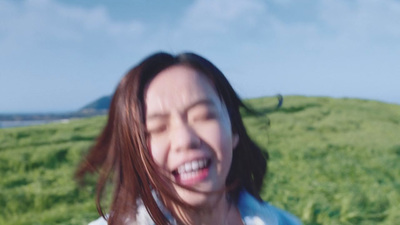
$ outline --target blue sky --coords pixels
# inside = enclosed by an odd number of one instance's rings
[[[124,73],[147,55],[160,50],[174,53],[193,51],[209,59],[221,69],[241,96],[246,98],[279,94],[363,98],[400,104],[400,0],[392,0],[198,0],[193,1],[137,0],[0,0],[0,113],[21,112],[54,112],[73,111],[102,96],[111,94]]]

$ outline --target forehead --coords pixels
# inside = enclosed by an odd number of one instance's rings
[[[209,100],[215,103],[220,102],[219,98],[214,87],[209,79],[204,74],[189,67],[180,65],[176,66],[173,66],[162,71],[149,83],[145,91],[146,112],[152,111],[163,112],[173,109],[183,109],[188,105],[200,100]]]

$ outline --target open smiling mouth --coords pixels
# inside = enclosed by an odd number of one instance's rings
[[[185,185],[193,185],[201,181],[207,177],[209,172],[209,168],[211,164],[211,159],[201,158],[203,159],[192,160],[194,161],[187,162],[180,166],[176,169],[172,171],[172,173],[178,183]]]

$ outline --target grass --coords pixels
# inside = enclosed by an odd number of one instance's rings
[[[256,126],[249,126],[249,130],[255,140],[262,146],[267,146],[271,156],[269,167],[270,171],[263,197],[273,203],[294,213],[302,219],[305,224],[400,224],[400,218],[400,153],[400,106],[370,101],[350,99],[313,98],[297,97],[287,97],[283,108],[279,111],[268,114],[271,124],[270,129],[266,131]],[[271,99],[255,99],[250,101],[251,105],[261,111],[265,105],[272,105]],[[246,122],[255,124],[255,118],[246,118]]]
[[[51,124],[33,127],[13,128],[0,130],[0,171],[2,179],[0,181],[0,203],[2,207],[0,217],[0,224],[85,224],[92,219],[98,217],[94,204],[94,186],[90,185],[84,188],[78,188],[72,178],[75,168],[98,134],[105,121],[104,116],[82,120],[77,120],[67,124]]]
[[[257,143],[269,152],[270,156],[268,176],[262,194],[264,199],[295,214],[307,225],[330,224],[376,224],[385,225],[400,224],[400,106],[372,101],[353,99],[337,99],[318,97],[285,96],[282,108],[277,111],[268,113],[270,107],[277,103],[275,98],[252,99],[245,101],[262,114],[257,117],[243,113],[244,120],[249,133]],[[1,207],[0,224],[86,224],[98,217],[94,202],[94,178],[89,181],[89,185],[83,188],[78,188],[72,177],[75,168],[93,142],[105,123],[106,117],[96,117],[88,119],[76,120],[66,124],[52,124],[30,127],[0,129],[0,203]]]

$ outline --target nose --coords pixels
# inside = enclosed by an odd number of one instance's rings
[[[177,122],[173,128],[171,134],[170,138],[171,144],[171,148],[176,151],[182,151],[186,150],[195,149],[199,147],[201,143],[200,137],[199,137],[194,129],[189,124],[184,121],[180,120],[182,121]]]

